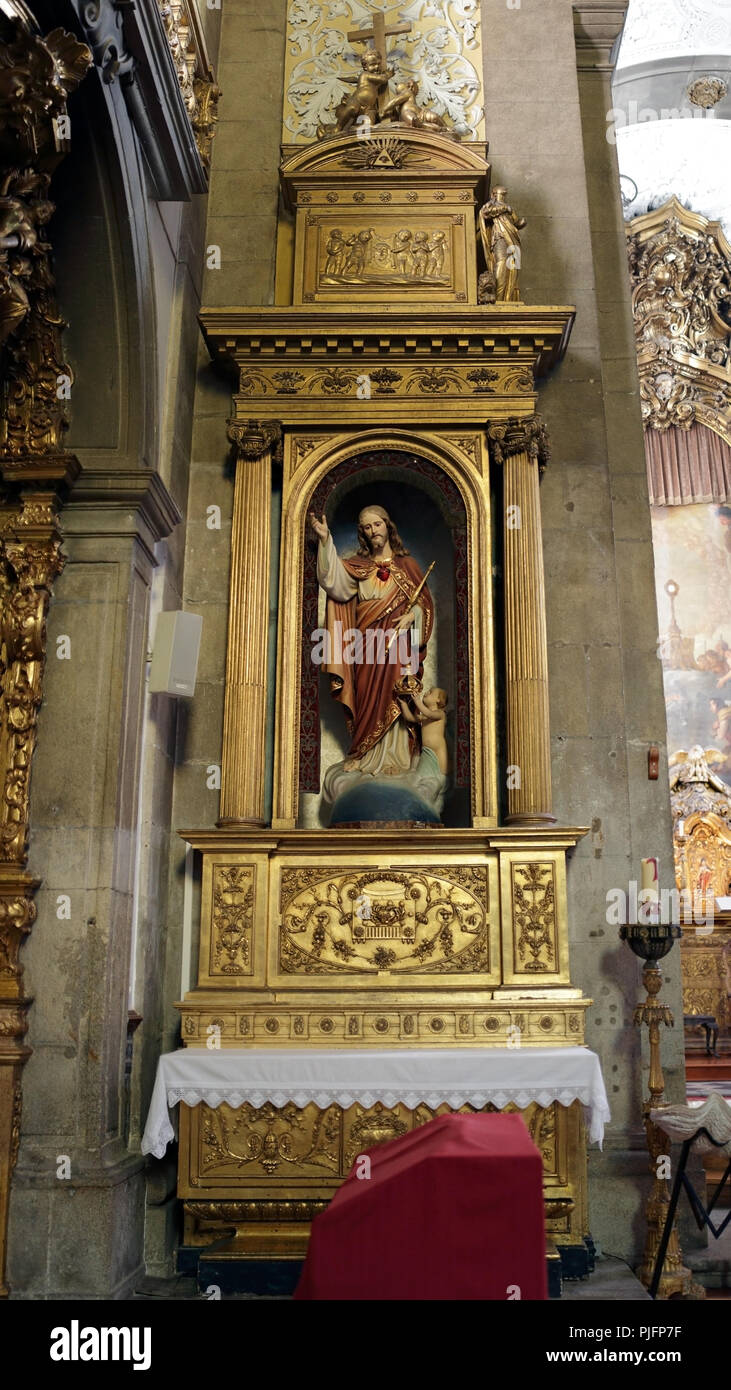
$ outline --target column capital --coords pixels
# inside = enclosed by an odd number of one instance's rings
[[[227,423],[227,436],[235,449],[237,457],[252,460],[260,459],[267,451],[271,451],[274,461],[280,461],[282,450],[282,424],[276,421],[259,421],[251,418],[246,420],[233,417]]]
[[[525,453],[532,462],[537,462],[541,474],[550,461],[550,446],[547,428],[541,416],[537,414],[527,419],[514,418],[504,422],[491,424],[488,428],[487,432],[491,450],[496,462],[501,463],[519,453]]]

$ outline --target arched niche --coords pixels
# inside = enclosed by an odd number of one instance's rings
[[[322,602],[315,572],[316,552],[307,519],[313,509],[330,516],[340,553],[352,553],[356,512],[381,489],[387,511],[390,505],[405,542],[425,571],[435,557],[442,572],[435,584],[439,630],[435,668],[428,664],[424,675],[449,690],[451,708],[448,724],[452,769],[444,825],[496,825],[495,716],[491,579],[491,527],[488,483],[478,445],[466,440],[464,447],[431,434],[427,439],[404,432],[369,431],[360,436],[322,441],[285,480],[282,517],[273,825],[317,829],[324,823],[314,808],[324,760],[345,743],[342,710],[331,711],[326,678],[312,667],[311,634],[320,624]],[[409,499],[422,527],[418,540],[409,515]]]
[[[73,136],[69,152],[55,176],[50,193],[57,207],[49,228],[54,250],[54,265],[60,311],[68,324],[63,339],[75,379],[72,394],[68,443],[86,466],[124,468],[155,464],[161,405],[157,385],[155,306],[145,170],[121,92],[104,85],[95,67],[70,101]]]

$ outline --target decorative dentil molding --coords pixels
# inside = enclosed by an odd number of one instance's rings
[[[660,208],[635,219],[627,226],[629,262],[644,425],[663,432],[671,426],[687,429],[695,421],[706,424],[731,443],[731,247],[718,224],[686,209],[675,197]]]
[[[445,0],[437,6],[430,0],[414,0],[410,3],[387,7],[387,22],[411,22],[412,32],[389,42],[389,64],[397,67],[399,80],[414,79],[419,83],[419,102],[449,119],[457,134],[466,139],[484,139],[480,6],[477,0]],[[289,0],[288,10],[283,129],[284,141],[314,141],[319,126],[331,123],[336,105],[354,89],[343,79],[359,72],[362,46],[348,42],[347,33],[371,26],[374,13],[385,8],[380,0],[340,0],[324,7],[309,0]]]

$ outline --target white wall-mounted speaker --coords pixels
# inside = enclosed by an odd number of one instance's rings
[[[180,611],[171,611],[158,614],[155,633],[149,683],[150,693],[163,693],[180,697],[193,697],[195,689],[203,620],[200,616]]]

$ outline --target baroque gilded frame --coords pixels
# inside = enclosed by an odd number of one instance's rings
[[[305,560],[306,520],[311,498],[322,479],[342,461],[365,449],[417,453],[444,471],[458,489],[465,507],[468,537],[469,649],[468,655],[471,696],[471,770],[472,826],[489,829],[497,824],[497,790],[494,647],[491,566],[481,563],[481,557],[493,553],[488,456],[478,433],[456,440],[439,431],[371,429],[354,434],[334,433],[321,439],[302,457],[297,436],[287,436],[285,446],[279,597],[280,624],[278,629],[275,726],[275,754],[272,828],[285,831],[296,827],[299,801],[299,757],[297,743],[300,720],[299,690],[302,631],[301,595]],[[475,711],[486,712],[478,721]]]

